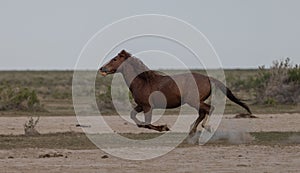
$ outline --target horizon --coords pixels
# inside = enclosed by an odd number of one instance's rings
[[[37,71],[36,72],[40,71],[44,72],[51,71],[55,72],[56,70],[57,72],[64,71],[68,72],[77,71],[96,71],[96,69],[0,69],[0,72],[33,72]],[[210,68],[206,69],[196,68],[187,69],[193,71],[208,70],[227,70],[259,70],[259,67],[255,68]],[[172,70],[186,70],[186,69],[180,68],[168,69],[164,69],[158,68],[160,69],[152,69],[158,71],[162,71],[167,70],[165,71]],[[265,67],[266,70],[268,70],[271,68],[269,67]]]

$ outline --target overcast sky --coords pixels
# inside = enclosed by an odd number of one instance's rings
[[[81,50],[88,40],[99,30],[109,24],[125,17],[141,14],[162,14],[176,17],[190,23],[203,33],[210,41],[218,54],[224,68],[255,68],[260,65],[271,64],[272,60],[288,57],[295,63],[300,63],[300,1],[296,0],[250,0],[246,1],[234,0],[204,1],[196,0],[192,1],[158,0],[109,0],[105,1],[95,0],[25,0],[0,0],[0,70],[55,69],[73,69]],[[162,59],[162,64],[166,62]]]

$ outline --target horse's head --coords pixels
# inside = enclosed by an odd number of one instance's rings
[[[99,71],[100,72],[102,76],[106,76],[108,74],[112,74],[118,72],[120,72],[122,63],[128,59],[126,58],[132,57],[130,56],[132,55],[124,50],[121,51],[121,52],[107,63],[100,68]]]

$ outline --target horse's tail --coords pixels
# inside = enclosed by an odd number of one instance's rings
[[[248,113],[252,114],[252,113],[249,107],[244,103],[234,96],[230,89],[228,88],[221,82],[220,81],[213,78],[210,78],[210,81],[215,84],[215,86],[221,90],[230,100],[239,105],[248,111]]]

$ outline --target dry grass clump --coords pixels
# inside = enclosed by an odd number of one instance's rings
[[[271,104],[281,103],[284,104],[295,104],[300,102],[300,69],[299,65],[292,65],[289,58],[278,61],[274,61],[272,66],[268,70],[263,66],[259,68],[259,72],[255,82],[257,86],[256,91],[256,99],[258,103]]]
[[[35,91],[30,89],[21,87],[1,86],[0,89],[0,111],[12,110],[31,111],[43,111],[45,110],[41,105],[38,97]]]
[[[29,121],[24,124],[24,131],[26,136],[35,136],[41,134],[35,129],[37,128],[35,128],[39,121],[39,117],[35,120],[34,121],[33,117],[30,117]]]

